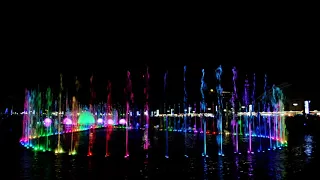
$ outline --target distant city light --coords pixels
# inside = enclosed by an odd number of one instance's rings
[[[304,101],[305,113],[308,114],[310,113],[309,105],[310,101]]]

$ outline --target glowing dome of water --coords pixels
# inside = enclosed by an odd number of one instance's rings
[[[124,119],[120,119],[119,122],[119,124],[124,125],[126,124],[126,120]]]
[[[81,113],[78,120],[78,124],[83,125],[87,125],[94,124],[95,122],[94,115],[93,117],[92,113],[88,112],[85,112]]]
[[[108,119],[107,124],[109,125],[113,125],[114,123],[115,122],[111,119]]]
[[[97,121],[98,124],[103,124],[103,119],[101,118],[100,117]]]
[[[67,125],[71,125],[72,124],[72,120],[68,118],[66,118],[63,120],[63,124]]]
[[[52,125],[52,120],[49,118],[45,118],[44,121],[44,126],[46,127],[50,127],[51,123]]]

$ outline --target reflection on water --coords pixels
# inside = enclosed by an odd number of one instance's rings
[[[139,140],[130,139],[131,156],[127,160],[123,158],[125,144],[121,141],[125,138],[120,131],[118,134],[113,134],[113,142],[111,138],[109,149],[112,156],[104,158],[105,152],[105,144],[100,145],[96,143],[92,147],[93,156],[88,157],[86,151],[88,148],[89,140],[87,135],[80,135],[79,152],[77,156],[69,156],[66,154],[55,155],[49,152],[43,153],[35,153],[27,149],[21,148],[18,154],[19,158],[16,163],[20,166],[20,179],[30,179],[34,180],[41,179],[84,179],[88,180],[93,179],[162,179],[166,178],[193,179],[287,179],[303,177],[308,166],[316,166],[315,162],[316,138],[312,136],[297,137],[289,138],[289,146],[283,150],[269,151],[262,153],[249,154],[245,153],[241,154],[235,154],[233,153],[231,136],[223,141],[226,147],[229,143],[232,150],[223,157],[217,155],[216,136],[207,136],[209,158],[200,157],[203,145],[201,140],[203,135],[195,134],[187,134],[187,147],[189,158],[184,158],[184,134],[170,134],[169,143],[170,159],[164,159],[165,146],[163,134],[155,134],[155,137],[150,137],[151,147],[149,151],[147,159],[144,151],[140,151],[142,138]],[[104,136],[97,133],[95,142],[103,142]]]
[[[304,151],[309,158],[312,154],[313,150],[313,137],[309,135],[306,135],[304,139],[305,139],[305,151]]]

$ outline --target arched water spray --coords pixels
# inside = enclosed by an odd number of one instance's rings
[[[216,70],[216,75],[217,83],[216,87],[218,103],[217,120],[217,126],[219,135],[218,133],[217,138],[217,142],[220,148],[218,154],[224,156],[223,151],[223,137],[222,120],[222,108],[223,110],[222,95],[223,89],[221,85],[221,81],[222,69],[221,64]]]
[[[206,119],[205,115],[206,109],[206,105],[204,92],[207,88],[205,81],[204,82],[205,71],[203,68],[202,70],[201,85],[200,90],[202,99],[201,100],[201,110],[202,116],[201,114],[201,119],[203,123],[203,142],[204,144],[202,156],[207,156],[207,152],[206,152],[207,147],[206,138]]]

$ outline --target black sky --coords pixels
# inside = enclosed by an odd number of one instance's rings
[[[206,68],[209,83],[214,80],[214,69],[221,64],[224,70],[223,79],[226,88],[231,87],[232,67],[237,66],[240,78],[243,78],[247,73],[249,77],[255,72],[257,76],[257,82],[262,89],[264,73],[268,74],[268,80],[270,84],[280,84],[284,82],[290,83],[290,96],[299,98],[310,99],[316,103],[319,102],[318,89],[319,72],[318,63],[319,59],[317,43],[319,39],[314,25],[298,19],[289,21],[278,20],[274,21],[268,20],[243,23],[240,22],[216,26],[212,24],[185,24],[181,26],[172,22],[153,23],[148,26],[131,22],[125,26],[115,25],[104,25],[92,23],[54,23],[46,22],[41,25],[33,23],[22,23],[8,29],[3,41],[1,68],[1,97],[2,106],[10,101],[20,102],[25,87],[37,87],[38,83],[42,87],[50,86],[55,87],[59,84],[59,73],[64,72],[66,86],[72,87],[75,76],[79,76],[84,84],[89,82],[90,75],[94,73],[97,78],[97,84],[102,90],[106,85],[107,80],[111,79],[118,90],[122,89],[125,81],[125,71],[130,69],[137,80],[141,77],[146,65],[150,66],[151,82],[155,89],[162,88],[164,71],[169,70],[170,83],[173,88],[175,83],[182,84],[182,73],[184,65],[188,65],[189,77],[194,82],[194,86],[198,88],[200,82],[201,68]]]

